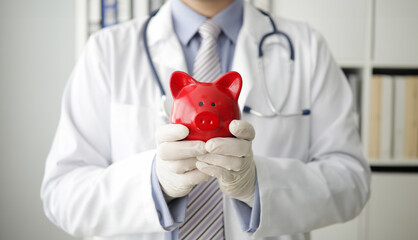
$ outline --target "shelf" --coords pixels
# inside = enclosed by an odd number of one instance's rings
[[[396,173],[401,174],[418,174],[418,166],[371,166],[371,171],[374,173],[385,173],[392,174]]]
[[[373,173],[390,173],[411,174],[418,174],[418,159],[413,159],[409,160],[395,160],[370,160],[369,162],[371,169]]]
[[[406,63],[398,62],[378,62],[376,61],[372,63],[372,67],[374,68],[389,69],[399,69],[401,70],[406,69],[404,70],[413,69],[418,69],[418,63],[412,63],[404,62]]]
[[[408,160],[370,160],[368,161],[371,166],[417,166],[418,168],[418,159],[410,159]]]
[[[345,61],[342,60],[338,61],[339,66],[342,68],[357,69],[361,69],[365,67],[365,63],[362,61]]]

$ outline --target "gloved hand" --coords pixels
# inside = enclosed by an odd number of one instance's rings
[[[219,183],[220,188],[226,195],[244,202],[251,207],[254,200],[256,177],[256,172],[253,160],[252,147],[251,148],[252,142],[255,136],[255,131],[251,124],[242,120],[233,120],[229,126],[229,131],[237,138],[214,138],[207,141],[205,147],[208,153],[201,156],[197,156],[198,161],[196,164],[197,168],[202,172],[217,178]]]
[[[188,128],[180,124],[168,124],[158,128],[156,132],[157,147],[156,170],[156,174],[166,198],[168,201],[174,198],[182,197],[188,194],[194,186],[209,179],[210,176],[199,171],[196,167],[196,157],[208,153],[205,149],[205,143],[202,141],[179,141],[186,137],[189,133]]]

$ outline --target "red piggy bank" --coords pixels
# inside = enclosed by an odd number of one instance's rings
[[[185,140],[199,140],[206,141],[215,137],[233,137],[229,130],[229,125],[232,120],[236,119],[240,119],[240,112],[237,101],[242,87],[242,80],[240,74],[236,72],[228,72],[212,83],[208,83],[198,82],[186,73],[180,71],[176,71],[171,75],[170,84],[171,91],[174,101],[170,119],[171,123],[185,125],[189,130],[189,134]]]

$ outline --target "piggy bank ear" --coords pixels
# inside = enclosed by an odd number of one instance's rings
[[[231,93],[232,94],[235,101],[237,101],[242,87],[242,79],[239,73],[237,72],[232,71],[225,74],[215,81],[214,84],[227,88]]]
[[[185,87],[197,83],[193,78],[186,73],[181,71],[176,71],[172,73],[170,80],[170,87],[173,98],[176,99],[180,91]]]

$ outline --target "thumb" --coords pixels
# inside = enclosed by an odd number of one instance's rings
[[[248,141],[250,141],[254,139],[255,135],[255,131],[253,127],[249,122],[242,120],[234,120],[230,122],[229,129],[231,133],[231,134],[240,139],[250,140]]]
[[[156,131],[155,135],[157,143],[158,144],[159,144],[163,142],[170,142],[182,140],[188,136],[189,132],[188,128],[186,126],[179,124],[168,124],[166,125],[160,126]]]

